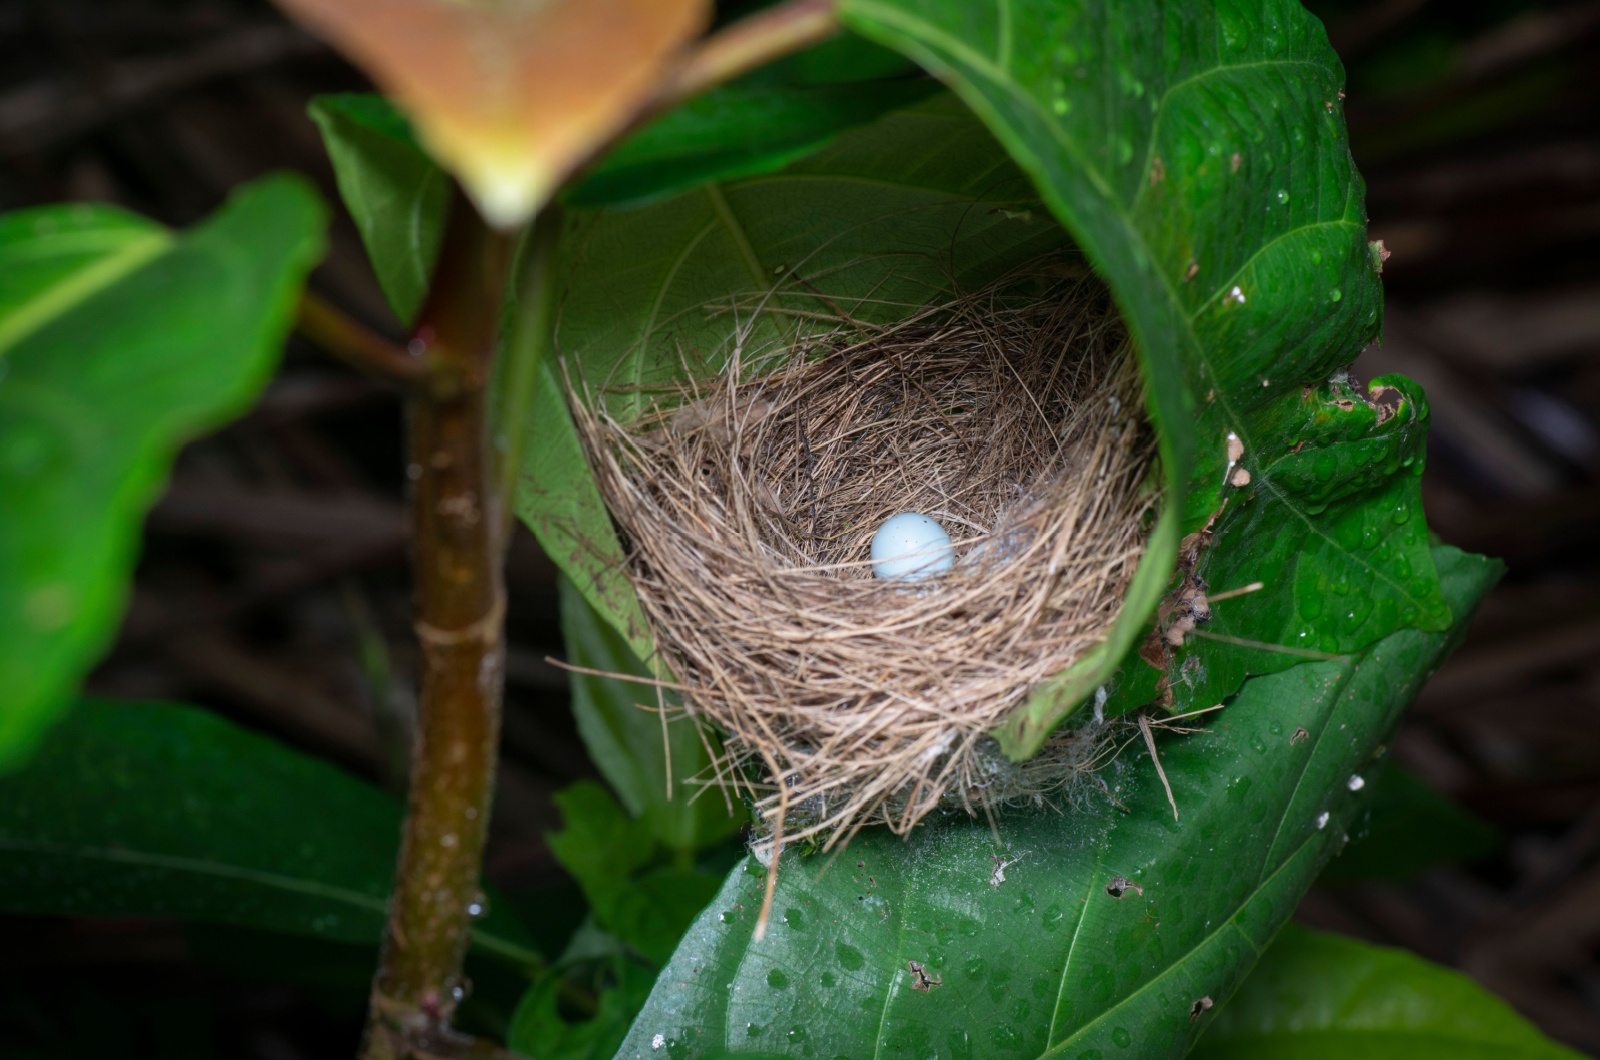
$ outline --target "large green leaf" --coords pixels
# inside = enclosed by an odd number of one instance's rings
[[[1413,548],[1380,550],[1341,531],[1368,515],[1317,507],[1279,479],[1283,455],[1305,438],[1301,391],[1351,361],[1378,331],[1380,296],[1376,262],[1366,243],[1363,187],[1348,153],[1341,105],[1343,73],[1320,24],[1293,0],[1225,0],[1203,5],[1142,0],[841,0],[841,17],[858,32],[903,51],[949,82],[999,137],[1110,284],[1141,355],[1149,412],[1159,431],[1167,492],[1189,531],[1203,526],[1229,493],[1229,434],[1241,441],[1253,492],[1272,508],[1270,535],[1280,541],[1288,529],[1305,567],[1360,584],[1371,605],[1363,619],[1315,622],[1315,640],[1341,652],[1357,650],[1404,624],[1439,630],[1450,624],[1426,555]],[[1045,685],[1001,732],[1012,754],[1026,754],[1118,660],[1105,651],[1071,680]],[[1292,593],[1258,524],[1229,512],[1218,525],[1213,550],[1268,584],[1250,606],[1279,611]],[[1366,483],[1364,508],[1418,504],[1408,470],[1396,469],[1400,486]],[[1281,644],[1282,622],[1244,623],[1232,636]],[[1250,667],[1238,665],[1222,689],[1205,706],[1234,690]]]
[[[572,674],[573,709],[580,734],[593,760],[632,816],[642,820],[647,838],[682,857],[728,837],[742,825],[744,814],[731,809],[720,788],[707,790],[713,736],[699,732],[694,720],[680,713],[663,721],[652,686],[591,673]],[[560,579],[562,626],[569,663],[600,673],[649,677],[648,672],[621,638],[576,591],[568,579]],[[676,697],[668,697],[664,705],[676,705]]]
[[[951,293],[952,286],[969,290],[1035,256],[1066,245],[1063,231],[1039,212],[1035,192],[979,122],[955,100],[943,96],[842,135],[830,146],[776,173],[728,179],[644,208],[575,213],[566,236],[567,262],[555,348],[589,385],[652,383],[678,375],[685,355],[710,368],[741,342],[748,356],[791,332],[796,311],[844,312],[868,321],[887,322]],[[653,660],[653,647],[622,565],[620,548],[578,445],[556,369],[546,364],[537,393],[518,509],[557,564],[642,659]]]
[[[381,935],[398,846],[402,808],[394,798],[323,763],[192,707],[90,700],[82,703],[51,733],[27,767],[0,780],[0,911],[38,915],[176,917],[354,942],[375,943]],[[494,909],[473,928],[479,948],[523,965],[539,961],[520,926]]]
[[[17,765],[69,701],[83,673],[105,647],[122,613],[143,514],[160,490],[179,444],[242,410],[270,376],[306,273],[320,254],[324,211],[310,188],[300,179],[275,176],[242,189],[212,218],[177,238],[135,217],[105,207],[53,206],[12,214],[0,223],[0,268],[6,277],[0,309],[0,486],[6,514],[0,526],[0,771]]]
[[[114,282],[170,247],[173,236],[159,224],[112,206],[80,204],[17,212],[0,216],[0,273],[7,281],[0,289],[0,356],[6,353],[24,337],[76,303]]]
[[[1273,943],[1233,1000],[1225,1007],[1190,1056],[1200,1060],[1510,1060],[1575,1060],[1580,1054],[1548,1039],[1507,1005],[1459,972],[1434,965],[1408,953],[1290,925]]]
[[[1211,1019],[1200,999],[1227,1000],[1364,810],[1364,781],[1380,768],[1376,749],[1449,645],[1447,635],[1407,629],[1344,661],[1306,662],[1282,673],[1250,679],[1208,732],[1162,741],[1162,757],[1182,818],[1175,822],[1146,755],[1135,742],[1106,777],[1123,810],[1086,785],[1065,815],[1047,810],[1004,817],[997,834],[983,821],[925,825],[907,841],[881,832],[864,832],[838,857],[784,856],[770,930],[763,942],[752,942],[763,872],[753,859],[734,872],[663,973],[619,1056],[649,1057],[658,1034],[668,1056],[693,1056],[720,1049],[826,1056],[1100,1056],[1179,1057]],[[1443,547],[1436,553],[1453,607],[1468,612],[1498,573],[1498,565]],[[925,992],[910,961],[938,983]]]
[[[355,222],[380,285],[393,311],[403,324],[409,324],[422,306],[440,246],[451,193],[450,178],[422,151],[407,120],[384,99],[376,95],[349,93],[316,97],[308,110],[320,131],[334,169],[340,195]]]

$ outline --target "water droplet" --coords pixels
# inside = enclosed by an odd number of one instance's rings
[[[1239,776],[1227,787],[1227,795],[1229,802],[1236,804],[1242,804],[1252,783],[1250,776]]]
[[[1289,195],[1287,191],[1280,189],[1275,194],[1276,201],[1280,204],[1286,204],[1289,200]]]
[[[747,1023],[747,1035],[750,1037],[757,1037],[764,1033],[766,1027],[752,1023]]]
[[[734,922],[738,917],[738,910],[731,909],[720,912],[719,919],[724,924]]]
[[[1127,1048],[1131,1043],[1131,1035],[1129,1031],[1122,1027],[1115,1027],[1112,1033],[1112,1041],[1120,1048]]]
[[[789,908],[785,913],[783,919],[783,923],[794,931],[804,931],[806,927],[804,915],[798,908]]]
[[[1061,96],[1057,96],[1053,101],[1052,108],[1055,114],[1063,116],[1069,113],[1071,109],[1071,104],[1069,100]]]
[[[1361,790],[1365,785],[1365,779],[1358,774],[1350,776],[1347,782],[1347,786],[1350,791],[1355,792]]]
[[[479,890],[469,902],[466,911],[469,918],[480,919],[488,914],[488,905],[487,900],[483,892]]]
[[[854,947],[844,943],[838,943],[836,947],[836,954],[839,965],[847,970],[857,970],[863,967],[865,962],[862,952]]]
[[[787,1034],[788,1041],[799,1043],[806,1041],[807,1033],[803,1027],[796,1025],[791,1027]]]
[[[1324,810],[1316,819],[1316,826],[1319,831],[1325,828],[1330,818],[1330,813]]]
[[[821,985],[826,988],[830,988],[836,985],[837,979],[831,972],[825,972],[821,974],[820,979]]]
[[[789,979],[787,975],[779,969],[773,968],[767,975],[766,980],[769,986],[776,990],[781,990],[786,989],[789,985]]]
[[[963,965],[963,971],[968,977],[976,979],[982,977],[986,967],[986,963],[981,956],[972,956],[965,961]]]
[[[1063,911],[1059,905],[1052,904],[1045,909],[1042,918],[1042,928],[1047,931],[1055,931],[1064,917]]]
[[[1117,158],[1119,164],[1124,165],[1129,164],[1133,158],[1134,151],[1132,142],[1127,137],[1118,137],[1116,142]]]
[[[1241,19],[1226,17],[1219,17],[1219,27],[1224,43],[1229,49],[1237,52],[1245,50],[1250,42],[1250,31],[1248,25]]]
[[[1330,290],[1329,295],[1329,301],[1337,303],[1342,299],[1342,292],[1340,288],[1336,287]]]
[[[1300,615],[1307,620],[1314,620],[1322,614],[1323,608],[1323,597],[1322,592],[1315,590],[1307,592],[1298,600]]]

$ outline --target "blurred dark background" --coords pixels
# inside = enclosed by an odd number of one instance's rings
[[[1347,109],[1354,155],[1367,180],[1371,235],[1388,246],[1386,342],[1361,356],[1358,375],[1403,371],[1426,386],[1434,416],[1424,488],[1431,525],[1446,542],[1505,558],[1510,573],[1479,613],[1461,650],[1425,690],[1394,745],[1399,763],[1493,827],[1472,863],[1393,871],[1394,881],[1323,882],[1301,906],[1302,919],[1464,968],[1552,1034],[1590,1053],[1600,1052],[1600,430],[1600,2],[1532,3],[1499,0],[1314,2],[1349,70]],[[183,453],[168,493],[151,515],[135,597],[118,645],[89,683],[95,693],[201,703],[393,788],[403,764],[412,672],[397,400],[295,339],[265,399],[249,416]],[[239,182],[280,167],[307,173],[337,205],[332,175],[304,106],[314,93],[366,88],[360,75],[258,0],[0,0],[0,209],[71,199],[111,201],[177,226],[199,220]],[[321,943],[289,953],[268,938],[161,923],[0,918],[0,1055],[8,1057],[240,1057],[293,1060],[352,1055],[371,952]],[[569,716],[563,673],[543,660],[560,651],[554,569],[524,532],[511,554],[509,709],[488,873],[514,901],[537,904],[552,948],[576,925],[582,904],[545,847],[553,791],[592,771]],[[330,252],[313,283],[328,298],[379,329],[396,331],[349,220],[336,205]],[[472,1018],[494,1030],[516,996],[488,983]]]

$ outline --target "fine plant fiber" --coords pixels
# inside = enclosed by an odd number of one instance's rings
[[[935,808],[990,814],[1003,804],[1043,801],[1100,764],[1112,729],[1094,724],[1058,733],[1034,761],[1010,764],[988,734],[1039,682],[1069,666],[1109,633],[1138,561],[1154,504],[1153,446],[1126,337],[1102,285],[1041,265],[883,328],[843,320],[825,334],[806,334],[757,356],[737,353],[719,373],[628,395],[641,413],[623,423],[597,394],[573,394],[574,415],[599,486],[628,552],[628,572],[687,711],[712,720],[727,736],[718,778],[750,794],[769,829],[766,845],[803,840],[829,846],[878,821],[903,835]],[[950,532],[956,559],[948,572],[912,581],[877,580],[869,562],[870,539],[886,518],[905,510],[930,515]]]

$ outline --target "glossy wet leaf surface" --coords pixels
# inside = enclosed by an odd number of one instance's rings
[[[88,917],[172,917],[372,944],[380,937],[399,841],[401,806],[396,799],[338,770],[197,708],[90,700],[79,703],[24,770],[0,779],[0,910],[10,913]],[[538,960],[519,925],[492,909],[473,931],[479,948],[515,962]]]
[[[619,1056],[648,1057],[659,1033],[667,1056],[693,1056],[719,1049],[797,1056],[1110,1056],[1181,1057],[1214,1017],[1217,1006],[1230,996],[1364,811],[1367,784],[1381,766],[1376,751],[1449,644],[1445,634],[1402,629],[1345,662],[1313,661],[1249,681],[1205,733],[1161,739],[1162,758],[1183,817],[1175,823],[1141,743],[1131,744],[1105,776],[1125,812],[1090,787],[1062,798],[1076,807],[1064,816],[1048,809],[1005,816],[997,840],[986,823],[956,820],[920,828],[908,842],[880,832],[863,833],[840,855],[785,856],[767,939],[751,941],[764,875],[753,859],[735,871],[668,965]],[[1498,574],[1498,565],[1443,547],[1435,552],[1452,607],[1467,613]]]
[[[1233,1000],[1227,1005],[1190,1055],[1197,1060],[1349,1060],[1575,1060],[1580,1054],[1549,1039],[1505,1003],[1459,972],[1427,962],[1405,951],[1373,945],[1291,924],[1278,936]]]
[[[1447,629],[1453,616],[1441,596],[1430,552],[1420,487],[1428,409],[1420,387],[1401,376],[1373,379],[1370,390],[1339,381],[1307,389],[1273,407],[1272,431],[1287,442],[1265,464],[1247,454],[1233,472],[1246,471],[1249,481],[1233,490],[1201,567],[1202,578],[1218,593],[1262,582],[1263,590],[1216,602],[1202,633],[1190,638],[1169,660],[1174,709],[1180,712],[1220,703],[1249,673],[1269,673],[1295,664],[1306,652],[1343,653],[1363,647],[1374,629]],[[1246,647],[1239,640],[1280,647],[1285,650]],[[1371,393],[1384,394],[1388,404],[1370,402]]]
[[[308,185],[294,178],[270,178],[242,188],[210,219],[177,236],[111,207],[53,206],[18,212],[0,220],[0,266],[6,277],[0,308],[0,487],[6,511],[0,529],[0,772],[19,763],[73,696],[80,678],[109,642],[124,607],[144,513],[161,489],[180,444],[242,411],[266,382],[277,360],[305,276],[321,252],[324,211]]]
[[[1363,187],[1350,158],[1341,107],[1343,72],[1319,22],[1292,0],[1226,0],[1215,5],[1039,0],[986,4],[952,0],[843,0],[841,17],[858,32],[903,51],[949,82],[1001,139],[1113,289],[1142,359],[1149,410],[1160,434],[1169,498],[1181,497],[1184,531],[1197,530],[1233,493],[1227,435],[1240,439],[1254,492],[1280,508],[1271,518],[1273,536],[1292,530],[1316,545],[1313,561],[1328,576],[1359,579],[1375,604],[1361,621],[1318,624],[1316,641],[1331,633],[1343,652],[1364,646],[1404,624],[1443,630],[1449,623],[1429,570],[1400,573],[1398,555],[1381,556],[1342,530],[1393,499],[1374,485],[1360,512],[1320,510],[1275,478],[1285,453],[1304,438],[1293,433],[1302,386],[1320,384],[1356,356],[1378,330],[1382,303],[1375,261],[1366,244]],[[1108,654],[1076,680],[1046,687],[1001,731],[1008,751],[1027,752],[1116,665]],[[1213,552],[1238,564],[1259,528],[1229,514],[1219,526]],[[1251,601],[1268,609],[1292,605],[1294,588],[1264,561],[1252,575],[1270,584]],[[1255,669],[1231,655],[1196,706],[1212,706]],[[1281,622],[1243,623],[1244,638],[1280,643]]]

